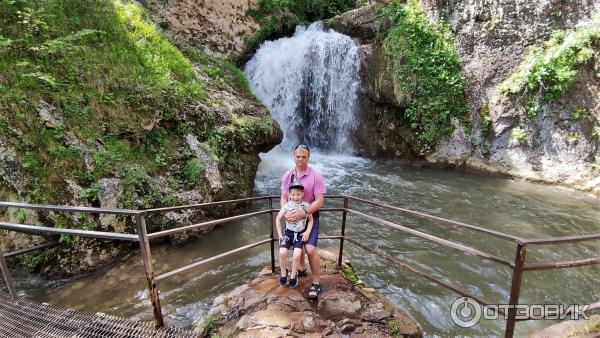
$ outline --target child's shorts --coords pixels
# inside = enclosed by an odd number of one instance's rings
[[[283,234],[283,238],[280,242],[280,248],[285,248],[289,250],[290,246],[291,247],[302,249],[304,244],[302,241],[302,234],[304,233],[297,233],[287,229],[286,228]]]

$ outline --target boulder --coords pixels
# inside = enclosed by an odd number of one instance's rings
[[[220,324],[218,331],[219,336],[252,337],[271,337],[292,336],[315,337],[390,337],[388,330],[389,321],[395,321],[398,325],[401,337],[422,337],[418,325],[402,312],[396,309],[382,296],[372,289],[365,291],[349,282],[340,271],[335,268],[337,260],[334,254],[323,251],[321,282],[323,289],[318,301],[309,300],[307,296],[311,281],[310,276],[300,279],[298,287],[294,289],[279,287],[278,275],[272,275],[269,268],[264,268],[256,279],[217,297],[207,315],[196,331],[202,332],[204,336],[218,333],[214,331],[209,332],[204,330],[205,323],[213,323],[216,318]]]

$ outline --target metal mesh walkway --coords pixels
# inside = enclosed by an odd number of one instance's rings
[[[52,305],[39,303],[23,298],[15,302],[5,293],[0,290],[0,338],[90,338],[102,337],[129,338],[145,337],[160,338],[176,338],[198,337],[193,332],[171,327],[164,327],[157,330],[152,323],[130,321],[126,319],[108,315],[83,313],[73,310],[60,308]]]

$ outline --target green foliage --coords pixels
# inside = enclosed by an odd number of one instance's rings
[[[487,155],[491,154],[491,144],[487,142],[483,142],[481,145],[481,151],[483,155]]]
[[[519,126],[512,129],[511,134],[512,139],[516,141],[520,144],[527,144],[528,142],[528,135],[527,131],[523,128]]]
[[[401,337],[401,332],[402,332],[400,324],[393,318],[389,318],[386,322],[387,329],[388,333],[391,337]]]
[[[206,165],[200,159],[196,158],[191,158],[187,163],[184,170],[187,183],[191,186],[196,186],[202,181],[204,176],[206,172]]]
[[[27,215],[25,209],[17,208],[8,208],[8,214],[12,216],[11,217],[15,219],[16,222],[20,224],[24,224],[26,220]]]
[[[22,257],[20,260],[23,265],[31,269],[36,269],[42,265],[48,258],[54,254],[55,250],[56,249],[50,248],[52,249],[46,249],[37,254],[30,254]]]
[[[600,157],[596,156],[594,161],[591,166],[592,172],[600,175]]]
[[[491,124],[491,119],[489,115],[489,109],[490,111],[489,105],[490,104],[486,103],[480,107],[479,112],[481,124],[481,130],[482,134],[484,137],[488,137],[490,132]]]
[[[383,7],[381,14],[390,21],[391,27],[384,41],[384,50],[387,57],[392,63],[396,83],[400,84],[401,89],[409,98],[410,107],[406,109],[404,116],[412,128],[416,130],[420,140],[427,144],[437,144],[443,136],[452,134],[453,128],[451,121],[452,116],[463,120],[466,116],[465,89],[465,83],[461,68],[460,60],[453,44],[451,32],[445,25],[432,23],[422,10],[418,1],[411,0],[404,4],[395,1]]]
[[[526,114],[529,118],[533,118],[537,116],[542,110],[541,104],[539,96],[532,96],[534,97],[529,97],[525,106],[525,110]]]
[[[207,337],[207,336],[212,338],[219,337],[219,335],[218,331],[224,321],[224,317],[221,315],[214,315],[216,316],[211,316],[205,319],[204,322],[204,336]]]
[[[85,197],[88,201],[93,202],[98,200],[98,195],[100,191],[100,186],[98,183],[94,183],[89,189],[87,189],[81,193],[81,197]]]
[[[350,282],[355,285],[358,285],[364,287],[364,285],[357,275],[353,268],[349,265],[345,263],[342,263],[341,268],[345,278],[346,279]]]
[[[23,167],[32,177],[30,191],[34,201],[43,202],[48,200],[63,176],[74,176],[81,184],[88,185],[103,177],[115,175],[124,166],[142,162],[149,172],[168,165],[171,158],[168,149],[175,133],[170,131],[160,136],[166,143],[146,142],[146,134],[153,141],[155,132],[143,129],[158,117],[167,120],[184,111],[189,104],[205,98],[204,84],[199,80],[190,61],[151,24],[144,9],[135,3],[109,0],[22,0],[16,1],[2,0],[0,4],[0,119],[0,131],[10,133],[8,126],[23,133],[9,138],[17,150]],[[89,154],[94,165],[92,173],[85,169],[81,147],[66,143],[65,135],[68,131],[84,142],[87,149],[99,149]],[[44,128],[38,112],[43,107],[48,107],[52,113],[63,117],[66,130],[61,127],[52,129]],[[99,141],[105,147],[96,147]]]
[[[99,227],[97,223],[95,222],[88,222],[82,225],[82,230],[91,231],[97,230]]]
[[[123,194],[121,197],[121,201],[125,206],[132,207],[134,206],[134,200],[136,195],[144,194],[146,191],[146,183],[150,177],[143,166],[138,164],[126,165],[120,169],[119,174],[123,184]]]
[[[596,120],[596,124],[593,128],[592,135],[593,136],[597,139],[598,142],[600,142],[600,121],[598,120]]]
[[[600,14],[594,14],[592,19],[576,26],[575,30],[570,32],[560,31],[555,31],[549,40],[542,46],[532,49],[514,74],[500,84],[499,92],[508,97],[514,97],[518,95],[530,95],[536,97],[538,104],[541,100],[550,101],[556,99],[559,95],[570,89],[578,72],[578,67],[594,59],[594,50],[600,38]],[[528,109],[527,114],[531,117],[538,113],[540,109]]]
[[[588,116],[589,114],[589,112],[583,108],[579,106],[576,106],[571,112],[570,116],[573,121],[577,121],[582,119]]]
[[[247,38],[245,41],[247,49],[251,51],[258,47],[263,41],[276,39],[285,36],[291,35],[294,31],[296,26],[300,24],[305,24],[333,17],[356,7],[356,0],[259,0],[258,5],[255,9],[248,10],[248,14],[259,22],[260,28],[253,37]]]

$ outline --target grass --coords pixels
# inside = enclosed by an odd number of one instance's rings
[[[455,48],[451,32],[444,24],[431,22],[423,11],[418,1],[411,0],[404,3],[393,1],[382,8],[381,15],[391,23],[391,27],[384,40],[384,51],[387,58],[392,64],[395,81],[408,99],[409,107],[405,110],[403,118],[418,135],[419,140],[430,145],[438,144],[442,137],[450,135],[454,130],[451,121],[453,117],[466,121],[465,81],[461,69],[461,63]]]
[[[205,98],[204,84],[199,81],[190,61],[180,52],[147,20],[145,11],[136,4],[117,1],[89,0],[73,0],[11,1],[3,0],[0,4],[0,46],[0,89],[0,116],[4,124],[22,132],[22,137],[8,137],[12,144],[19,151],[23,168],[33,179],[31,190],[34,201],[43,202],[53,199],[51,186],[59,183],[61,177],[75,171],[77,180],[84,185],[103,177],[114,175],[124,166],[133,163],[152,163],[164,149],[147,147],[148,132],[143,128],[159,115],[164,119],[174,118],[191,102]],[[42,105],[50,107],[54,114],[64,117],[64,124],[48,128],[40,128],[43,124],[37,112]],[[69,133],[83,141],[86,148],[92,149],[93,171],[87,171],[82,160],[82,147],[66,141]]]
[[[179,150],[185,146],[184,135],[191,133],[210,144],[222,167],[236,162],[241,149],[233,142],[244,142],[244,146],[252,145],[254,136],[268,131],[261,126],[271,123],[269,113],[257,104],[241,71],[232,64],[222,59],[205,55],[190,47],[181,53],[148,18],[146,11],[137,3],[115,0],[0,0],[0,130],[18,154],[18,159],[29,180],[30,201],[39,203],[60,202],[63,197],[64,178],[71,178],[89,191],[88,200],[93,201],[97,196],[96,182],[103,177],[120,177],[124,185],[124,196],[121,201],[125,207],[135,207],[136,196],[150,193],[147,182],[150,176],[163,172],[174,165],[184,165],[175,163]],[[223,105],[223,101],[206,95],[208,87],[232,93],[249,103],[245,111],[234,112],[239,115],[250,114],[258,123],[245,127],[225,116],[194,110],[199,102],[215,106]],[[62,117],[62,122],[46,128],[39,112],[43,107],[53,115]]]
[[[204,320],[204,336],[213,338],[214,337],[219,337],[219,335],[218,331],[220,327],[223,323],[225,318],[221,315],[217,315],[215,316],[211,316]]]

